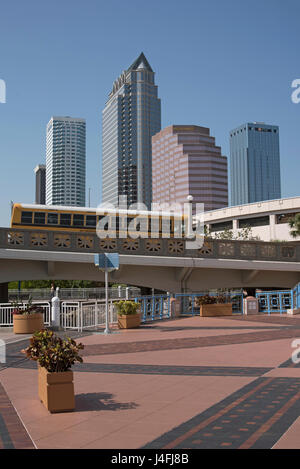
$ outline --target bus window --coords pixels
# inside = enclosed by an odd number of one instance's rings
[[[147,232],[148,234],[148,218],[143,218],[137,217],[136,222],[136,231]]]
[[[160,219],[157,217],[150,217],[149,220],[149,228],[148,232],[151,236],[152,237],[159,237],[160,235]]]
[[[60,216],[60,226],[64,226],[67,227],[71,225],[71,214],[61,213]]]
[[[99,216],[98,224],[97,228],[101,231],[102,230],[107,231],[109,228],[110,219],[108,215],[103,215]]]
[[[80,214],[74,214],[73,217],[73,226],[84,226],[84,215]]]
[[[56,213],[48,213],[47,218],[47,224],[50,225],[57,225],[58,223],[58,214]]]
[[[96,227],[96,216],[94,215],[87,215],[86,218],[86,226],[91,227]]]
[[[182,237],[184,232],[184,227],[183,220],[178,218],[175,218],[174,221],[174,236],[177,237]]]
[[[173,222],[172,217],[170,220],[167,216],[167,218],[162,218],[161,221],[161,229],[162,233],[167,234],[171,234],[173,231]]]
[[[41,212],[35,212],[34,215],[34,224],[40,225],[44,225],[45,223],[45,213]]]
[[[22,212],[21,217],[21,223],[24,224],[29,225],[27,224],[32,224],[32,218],[33,212]]]

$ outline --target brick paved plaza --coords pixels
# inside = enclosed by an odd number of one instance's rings
[[[300,448],[300,367],[291,361],[293,339],[300,338],[300,318],[275,315],[268,315],[216,318],[193,317],[148,324],[136,330],[118,331],[110,335],[84,333],[77,339],[85,344],[83,364],[74,366],[76,410],[70,413],[50,414],[39,401],[37,393],[37,371],[35,363],[27,360],[19,351],[28,344],[28,338],[16,342],[7,330],[0,332],[0,337],[7,340],[7,362],[0,366],[0,448],[66,448],[129,449],[152,448],[158,449],[247,448]]]

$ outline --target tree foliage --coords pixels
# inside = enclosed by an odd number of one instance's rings
[[[293,238],[300,236],[300,213],[297,213],[294,217],[289,220],[289,225],[291,229],[290,233]]]

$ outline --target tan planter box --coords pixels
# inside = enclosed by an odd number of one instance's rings
[[[232,315],[232,304],[230,303],[225,303],[223,304],[213,304],[201,305],[200,310],[200,316],[206,317],[223,316],[227,316]]]
[[[16,334],[31,334],[44,328],[44,322],[43,313],[35,313],[31,314],[13,314],[13,332]]]
[[[49,412],[54,413],[71,411],[75,409],[75,402],[73,378],[73,371],[53,373],[48,372],[45,368],[39,366],[38,371],[38,392],[40,400],[45,406]]]
[[[136,314],[126,315],[118,315],[118,327],[121,329],[135,328],[139,327],[141,322],[140,313]]]

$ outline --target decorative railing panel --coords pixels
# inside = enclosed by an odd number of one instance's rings
[[[193,249],[186,249],[186,242],[182,239],[169,239],[165,238],[155,239],[142,238],[134,239],[111,238],[99,239],[96,233],[84,234],[77,232],[65,232],[33,230],[24,230],[8,228],[0,228],[0,249],[17,249],[26,250],[93,253],[102,252],[116,252],[126,255],[142,255],[176,257],[185,257],[219,259],[232,259],[268,261],[300,262],[300,242],[283,243],[254,241],[219,240],[206,238],[202,247]]]

